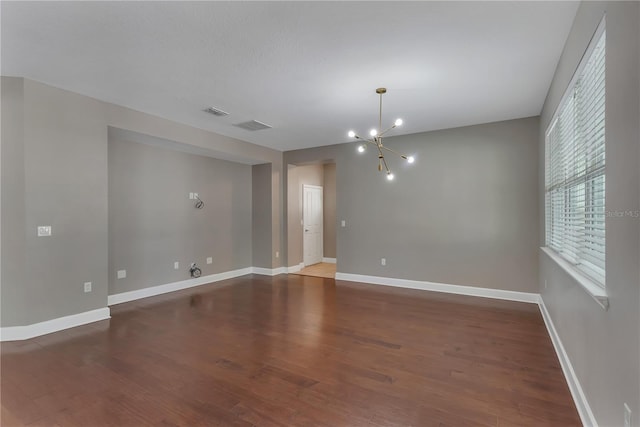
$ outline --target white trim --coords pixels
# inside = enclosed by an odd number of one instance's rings
[[[167,284],[149,287],[127,292],[120,293],[108,296],[108,304],[109,306],[148,297],[176,291],[228,279],[234,278],[252,273],[254,267],[249,267],[241,269],[235,270],[200,277]]]
[[[323,257],[322,260],[323,263],[327,263],[336,264],[336,258],[331,258]]]
[[[538,304],[550,337],[556,352],[566,380],[583,425],[588,426],[597,427],[598,425],[587,399],[573,368],[569,357],[565,350],[563,345],[545,305],[542,296],[540,296]]]
[[[609,306],[609,300],[605,289],[598,285],[592,280],[583,274],[567,261],[550,248],[546,247],[540,247],[541,250],[552,260],[557,264],[583,288],[603,309],[607,310]]]
[[[300,263],[300,264],[292,266],[287,267],[287,269],[286,273],[295,273],[299,271],[304,268],[304,263]]]
[[[286,273],[286,268],[284,267],[280,267],[272,269],[257,267],[252,267],[252,273],[254,274],[271,276],[275,276],[277,275]]]
[[[423,290],[482,297],[531,303],[538,303],[539,297],[539,293],[531,293],[479,287],[456,285],[431,282],[402,279],[374,276],[370,276],[337,272],[335,279],[339,280],[359,282],[380,285]]]
[[[53,319],[29,325],[23,326],[4,327],[0,328],[0,341],[11,341],[24,340],[86,324],[111,318],[110,317],[110,309],[107,307],[102,308],[76,314]]]

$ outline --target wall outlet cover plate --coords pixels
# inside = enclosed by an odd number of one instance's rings
[[[51,236],[52,232],[52,227],[50,226],[37,226],[37,235],[38,237]]]

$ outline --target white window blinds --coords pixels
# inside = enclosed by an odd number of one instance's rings
[[[545,180],[546,245],[554,250],[601,286],[605,285],[605,44],[606,34],[604,30],[598,32],[585,56],[546,133]]]

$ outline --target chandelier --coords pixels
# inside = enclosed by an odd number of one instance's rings
[[[386,92],[386,88],[377,88],[376,91],[380,98],[379,105],[379,125],[378,129],[371,129],[369,133],[371,138],[363,138],[358,135],[352,130],[347,133],[349,137],[364,142],[357,147],[359,153],[365,153],[367,144],[368,143],[376,146],[379,161],[378,168],[379,171],[386,170],[387,178],[389,180],[393,180],[394,176],[388,166],[384,155],[384,151],[387,151],[397,155],[409,163],[413,163],[416,159],[412,156],[407,156],[402,154],[383,145],[382,140],[385,134],[395,128],[402,125],[403,121],[399,118],[395,120],[394,124],[382,132],[382,97]]]

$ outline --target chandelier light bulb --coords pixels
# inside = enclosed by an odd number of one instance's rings
[[[386,177],[388,181],[393,181],[395,177],[388,167],[385,157],[385,153],[388,152],[398,156],[412,165],[415,161],[415,156],[408,156],[383,145],[383,139],[388,132],[403,124],[403,119],[397,118],[389,128],[383,128],[382,123],[382,97],[387,91],[386,87],[377,88],[375,92],[379,95],[379,101],[378,128],[371,128],[369,132],[370,138],[363,137],[358,135],[352,130],[347,133],[349,137],[358,140],[358,144],[356,148],[357,152],[361,154],[367,152],[367,145],[371,144],[375,146],[378,159],[378,171],[382,172],[386,171]]]

